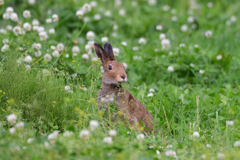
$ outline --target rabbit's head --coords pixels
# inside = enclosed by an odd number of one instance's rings
[[[100,58],[104,69],[104,73],[102,81],[107,84],[119,84],[119,82],[127,82],[127,75],[124,68],[123,64],[118,62],[117,61],[113,53],[113,50],[111,45],[109,44],[111,43],[105,43],[104,48],[104,50],[98,43],[94,43],[94,49],[96,54],[98,58]]]

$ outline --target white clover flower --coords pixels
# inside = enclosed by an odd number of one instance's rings
[[[48,148],[50,145],[46,140],[44,143],[44,146]]]
[[[40,33],[41,32],[45,31],[45,28],[43,26],[39,26],[37,31]]]
[[[208,2],[207,7],[212,8],[214,4],[213,2]]]
[[[148,0],[148,4],[151,6],[155,5],[157,2],[157,0]]]
[[[192,67],[196,66],[192,63],[189,65]]]
[[[40,40],[42,41],[46,41],[46,40],[48,37],[47,33],[44,31],[43,31],[39,33]],[[39,28],[39,27],[38,26],[38,28]]]
[[[58,51],[56,50],[54,50],[52,54],[53,57],[58,58],[60,55]]]
[[[7,13],[10,14],[14,12],[14,9],[11,7],[7,7],[6,10]]]
[[[87,4],[84,4],[81,10],[85,13],[87,13],[91,11],[91,6],[90,5],[86,3]]]
[[[193,23],[195,19],[193,18],[195,17],[192,16],[188,17],[187,21],[190,23]]]
[[[16,129],[17,128],[13,127],[9,129],[10,134],[14,134],[16,130]]]
[[[33,142],[34,140],[34,138],[28,138],[27,143],[29,144]]]
[[[85,22],[89,22],[90,20],[90,18],[88,17],[84,17],[83,20]]]
[[[35,43],[31,46],[34,48],[38,50],[41,49],[41,44],[39,43]]]
[[[6,27],[8,31],[12,31],[13,27],[11,25],[7,25],[7,27]]]
[[[178,46],[182,48],[186,46],[184,43],[182,43]]]
[[[114,95],[112,94],[108,95],[104,96],[106,97],[101,97],[101,101],[103,101],[105,103],[113,102],[114,100]]]
[[[39,25],[39,21],[37,19],[33,19],[32,24],[34,26],[38,26]]]
[[[119,15],[123,17],[126,15],[126,14],[124,9],[120,9],[119,11]]]
[[[40,57],[42,54],[42,52],[38,50],[39,51],[37,51],[34,53],[36,57]]]
[[[193,137],[197,138],[201,136],[200,135],[199,132],[195,131],[194,133],[193,131]]]
[[[116,130],[110,130],[108,134],[110,135],[108,136],[116,136],[117,134]]]
[[[111,11],[108,10],[104,12],[104,14],[106,17],[110,17],[111,15]]]
[[[63,51],[64,47],[63,43],[59,43],[57,46],[57,50],[59,51]]]
[[[220,159],[225,159],[225,155],[222,153],[217,153],[217,158]]]
[[[90,41],[92,41],[95,35],[93,31],[88,31],[86,35],[86,38]]]
[[[56,50],[56,47],[54,46],[49,47],[53,50]]]
[[[94,41],[88,41],[88,43],[86,44],[89,44],[93,49],[94,45]]]
[[[129,131],[126,133],[130,135],[132,133]]]
[[[181,26],[181,30],[182,32],[186,32],[188,30],[188,26],[184,24],[184,25]]]
[[[240,141],[235,141],[234,146],[235,147],[240,147]]]
[[[235,16],[231,16],[230,21],[232,22],[236,22],[237,21],[237,17]]]
[[[23,29],[28,32],[29,31],[31,30],[31,25],[27,22],[23,24]]]
[[[171,144],[167,145],[166,148],[169,148],[167,149],[172,148],[172,145]]]
[[[31,63],[33,60],[31,56],[27,55],[24,59],[24,62]]]
[[[38,26],[33,26],[33,30],[36,31],[38,30]]]
[[[9,43],[9,40],[8,39],[4,39],[3,38],[2,43],[5,44]]]
[[[99,124],[97,120],[91,120],[89,124],[90,130],[96,130],[94,129],[98,128]]]
[[[155,89],[152,88],[148,91],[151,92],[155,92]]]
[[[178,20],[177,16],[172,16],[171,19],[173,21],[177,21]]]
[[[172,150],[167,150],[165,153],[166,156],[169,157],[176,157],[176,152]]]
[[[128,66],[127,67],[127,63],[124,62],[122,63],[125,70],[126,70]]]
[[[206,30],[205,35],[207,38],[211,38],[212,36],[212,31],[207,31]]]
[[[95,1],[91,1],[90,4],[91,7],[93,8],[97,7],[97,2]]]
[[[16,124],[15,127],[17,128],[24,127],[24,122],[20,122]]]
[[[115,7],[118,8],[121,6],[122,2],[121,0],[115,0]]]
[[[104,143],[108,144],[112,144],[113,140],[112,142],[112,137],[105,137],[103,140]]]
[[[154,147],[155,146],[151,145],[150,144],[149,149],[154,149]]]
[[[162,25],[157,25],[156,28],[156,30],[162,30],[163,29]]]
[[[31,14],[29,10],[25,10],[23,13],[23,17],[28,19],[29,18],[31,17]]]
[[[13,29],[14,34],[16,35],[20,34],[21,30],[22,29],[18,26],[15,26]]]
[[[174,67],[173,66],[169,66],[168,69],[169,72],[173,72],[174,71]]]
[[[153,97],[153,93],[150,93],[146,96],[149,97]]]
[[[16,123],[17,117],[15,114],[11,114],[7,116],[7,119],[9,123],[14,124]]]
[[[234,121],[226,121],[226,125],[229,126],[233,126],[234,125]]]
[[[55,30],[56,29],[53,28],[49,29],[49,34],[55,34]]]
[[[138,42],[140,44],[146,44],[146,42],[147,42],[145,38],[140,38]]]
[[[164,5],[163,8],[164,11],[168,11],[170,8],[168,5]]]
[[[81,10],[77,10],[76,15],[79,19],[83,19],[82,18],[84,14],[85,13]]]
[[[221,60],[222,59],[222,55],[218,55],[216,58],[217,60]]]
[[[118,29],[118,25],[116,24],[114,24],[113,27],[114,30],[117,30]]]
[[[31,66],[29,65],[27,65],[25,66],[26,70],[30,70]]]
[[[102,43],[104,43],[108,42],[108,38],[106,37],[102,37],[101,39]]]
[[[199,46],[200,45],[196,44],[195,43],[194,48],[199,48]]]
[[[156,154],[159,155],[160,155],[160,151],[158,150],[156,150]]]
[[[101,15],[99,14],[95,14],[93,18],[93,19],[98,21],[99,20],[101,19]]]
[[[199,70],[199,73],[202,74],[206,71],[203,70]]]
[[[54,132],[48,135],[48,140],[50,140],[57,139],[57,138],[59,134],[59,133],[56,129]]]
[[[10,15],[10,19],[15,22],[19,21],[18,20],[18,15],[15,13],[11,13]]]
[[[162,33],[159,35],[159,39],[162,41],[164,39],[166,39],[166,34]]]
[[[138,136],[137,134],[137,139],[140,141],[142,141],[144,138],[145,137],[144,134],[139,134]]]
[[[89,60],[89,55],[88,54],[84,54],[83,53],[82,58],[87,60],[88,58]]]
[[[209,144],[206,144],[207,149],[208,148],[209,148],[213,147]]]
[[[140,49],[136,46],[134,47],[133,48],[134,51],[138,51]]]
[[[127,46],[127,42],[124,41],[120,43],[124,46]]]
[[[91,52],[92,47],[91,46],[90,44],[86,44],[85,47],[85,51],[87,52]]]
[[[79,53],[80,52],[80,48],[77,46],[73,46],[72,48],[72,52],[75,53]]]
[[[28,0],[28,2],[30,5],[34,5],[35,4],[35,0]]]
[[[1,49],[1,52],[4,52],[9,49],[9,45],[6,44],[5,43]]]
[[[163,50],[167,50],[171,48],[170,41],[167,39],[163,39],[161,42],[162,48]]]
[[[79,135],[79,137],[85,140],[88,139],[89,135],[89,131],[87,130],[82,130]]]
[[[64,137],[68,137],[72,135],[74,133],[72,131],[68,131],[68,130],[64,132],[63,135]]]
[[[10,17],[11,16],[7,13],[4,13],[3,15],[3,19],[8,20]]]
[[[120,52],[120,49],[118,48],[113,48],[113,52],[115,56],[118,56]]]
[[[70,86],[65,86],[64,90],[65,88],[65,91],[69,92],[68,91],[70,90]]]
[[[51,18],[47,18],[49,19],[46,19],[46,23],[52,23],[52,19]]]
[[[52,58],[50,54],[46,54],[44,57],[44,60],[48,62],[50,62]]]
[[[57,22],[59,19],[57,14],[53,14],[52,17],[54,22]]]

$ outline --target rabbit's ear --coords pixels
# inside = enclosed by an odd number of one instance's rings
[[[105,43],[104,48],[104,49],[107,53],[109,56],[109,60],[112,61],[116,61],[116,59],[113,53],[113,51],[112,47],[110,43]]]
[[[101,59],[102,64],[105,64],[108,60],[109,62],[109,57],[105,50],[102,48],[100,44],[96,43],[94,43],[94,49],[97,56],[97,57]]]

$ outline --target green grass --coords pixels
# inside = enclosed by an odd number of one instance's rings
[[[213,7],[209,9],[207,0],[196,1],[197,8],[191,10],[190,1],[172,0],[163,0],[152,6],[146,1],[136,1],[136,6],[133,6],[131,1],[122,1],[121,7],[116,7],[114,1],[96,1],[98,6],[82,17],[88,17],[90,21],[86,22],[76,16],[76,11],[89,1],[62,0],[54,1],[38,1],[33,5],[29,5],[27,1],[8,0],[0,8],[0,29],[6,29],[7,25],[23,27],[23,23],[27,22],[31,24],[33,19],[37,19],[47,32],[51,28],[55,28],[55,34],[48,34],[47,41],[40,41],[37,31],[32,30],[23,35],[16,36],[12,31],[7,31],[6,34],[0,33],[0,49],[4,46],[2,39],[9,39],[9,49],[0,53],[0,159],[126,159],[205,159],[221,159],[220,153],[224,154],[225,159],[239,159],[240,147],[234,147],[234,143],[240,140],[240,78],[239,65],[240,61],[239,50],[239,12],[240,2],[236,0],[220,0],[213,3]],[[102,110],[97,109],[97,95],[101,82],[100,62],[90,59],[95,56],[94,50],[87,60],[81,56],[86,53],[85,46],[88,42],[85,34],[89,31],[93,31],[95,35],[93,40],[103,45],[101,38],[106,36],[114,48],[119,48],[120,52],[117,60],[128,65],[126,70],[129,81],[126,86],[147,108],[154,118],[157,125],[154,133],[145,136],[144,140],[138,140],[137,137],[142,131],[132,131],[116,119],[109,120]],[[60,43],[64,43],[64,49],[58,58],[52,57],[51,61],[44,60],[44,55],[48,54],[52,55],[53,50],[49,48]],[[19,22],[3,19],[3,15],[9,6],[13,7],[19,18]],[[171,44],[171,48],[163,51],[159,33],[165,33]],[[17,122],[24,122],[24,127],[19,128],[7,121],[7,116],[11,114],[17,115]],[[115,129],[118,133],[111,144],[107,144],[102,141],[107,136],[110,129]],[[40,43],[42,56],[38,57],[34,54],[36,50],[32,47],[33,43]],[[100,126],[92,132],[89,127],[90,120],[97,120]],[[59,22],[46,23],[46,19],[56,13],[59,18]],[[84,129],[90,130],[88,139],[80,138],[79,134]],[[47,136],[56,130],[60,133],[56,139],[49,140]],[[75,45],[79,47],[81,51],[74,57],[71,49]],[[23,10],[30,10],[31,18],[27,19],[23,17]],[[169,157],[165,154],[167,150],[175,151],[177,157]],[[30,63],[22,61],[29,54],[34,60]],[[225,24],[235,15],[237,20],[229,25]],[[126,13],[125,18],[119,15],[119,9],[124,9]],[[189,29],[183,33],[180,28],[185,23]],[[111,105],[111,113],[119,114],[115,106]],[[206,31],[212,31],[212,37],[208,38],[204,35]],[[142,36],[146,39],[146,44],[137,43]],[[152,97],[147,97],[151,88],[155,89]],[[101,14],[101,20],[93,20],[96,14]],[[104,14],[108,9],[112,15],[107,18]],[[194,22],[187,22],[189,16],[194,16]],[[200,137],[192,137],[195,131],[199,132]],[[162,24],[163,30],[156,30],[156,26]],[[70,131],[74,134],[68,136],[64,136],[66,131]],[[164,11],[164,5],[169,5],[169,11]],[[169,66],[175,67],[173,72],[168,71]],[[70,86],[70,92],[65,91],[65,86]],[[233,121],[234,125],[227,125],[227,121]],[[14,126],[16,130],[12,135],[10,131]],[[28,138],[35,138],[32,142],[28,144]],[[173,16],[177,17],[178,21],[172,21]],[[139,47],[138,51],[132,50],[135,46]],[[222,55],[222,59],[216,60],[218,55]],[[122,45],[121,42],[127,42],[127,46]],[[142,57],[137,61],[134,56]],[[181,43],[185,43],[185,47],[180,47]],[[114,29],[114,25],[118,25],[118,29]],[[26,69],[27,65],[31,65],[30,69]],[[202,75],[199,70],[205,70]],[[177,14],[172,13],[174,8]],[[192,28],[193,23],[197,28]],[[16,63],[21,59],[21,63]],[[155,153],[159,150],[160,154]],[[193,46],[197,44],[198,48]]]

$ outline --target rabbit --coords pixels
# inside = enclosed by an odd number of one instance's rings
[[[100,109],[107,107],[108,100],[112,101],[115,95],[115,100],[117,109],[122,112],[124,120],[127,120],[127,124],[129,124],[135,129],[139,128],[142,121],[144,124],[146,129],[142,128],[145,133],[149,133],[153,130],[153,126],[154,120],[152,116],[148,111],[144,105],[127,90],[122,88],[121,85],[122,82],[127,82],[127,75],[124,68],[123,64],[118,62],[117,61],[114,55],[112,47],[109,42],[104,44],[104,50],[99,43],[94,43],[94,50],[97,56],[101,61],[104,71],[102,79],[101,88],[98,93],[98,100],[97,102]]]

